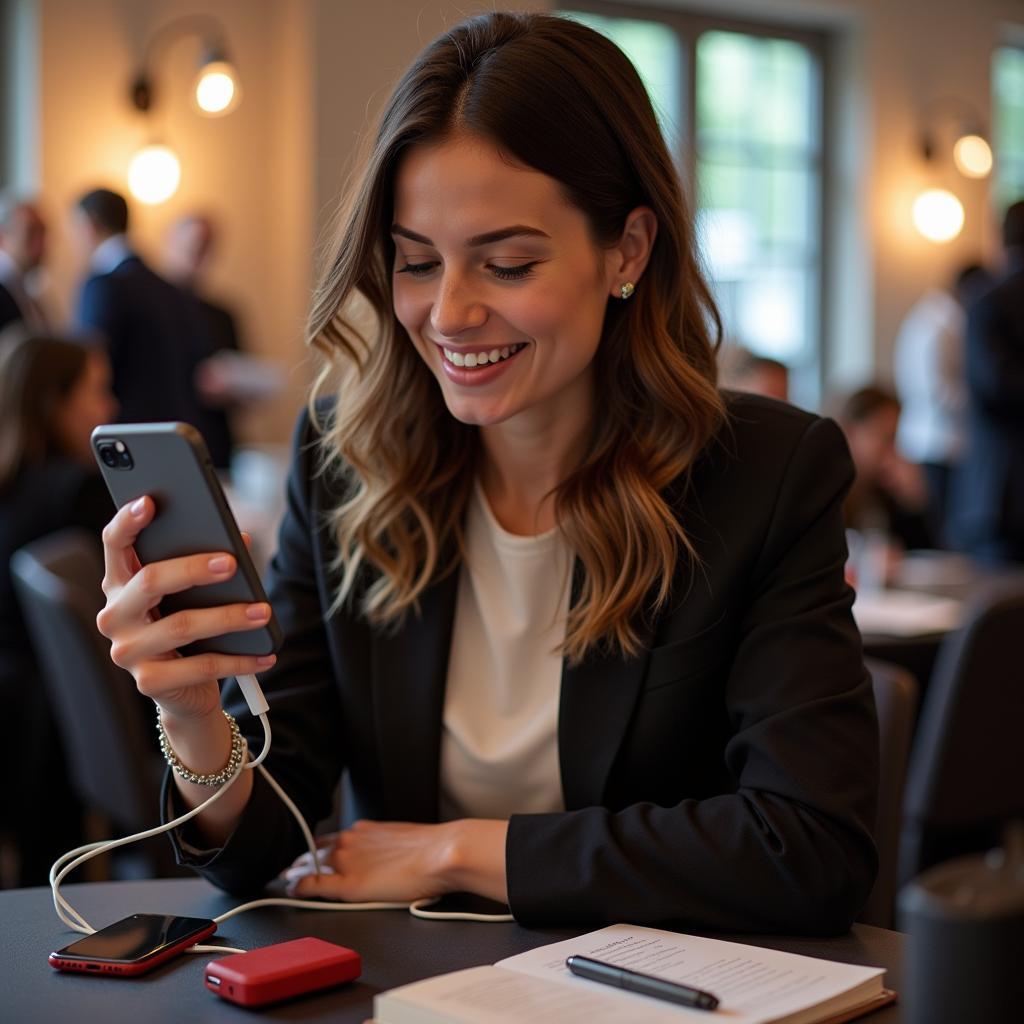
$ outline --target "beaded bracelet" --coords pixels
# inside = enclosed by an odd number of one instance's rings
[[[247,746],[235,720],[228,712],[222,711],[231,729],[231,750],[227,765],[220,772],[208,774],[197,774],[186,767],[180,760],[172,748],[160,718],[160,711],[158,707],[157,712],[157,729],[161,751],[166,761],[181,778],[196,785],[212,787],[221,785],[232,779],[245,759]]]

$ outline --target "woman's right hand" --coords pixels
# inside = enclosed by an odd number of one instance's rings
[[[176,650],[194,641],[227,633],[258,629],[266,624],[270,616],[269,604],[237,604],[205,609],[182,610],[161,618],[157,606],[166,595],[232,578],[238,566],[231,553],[200,554],[141,565],[132,546],[140,533],[152,520],[155,508],[151,498],[143,497],[119,510],[103,531],[105,573],[102,585],[107,602],[96,618],[98,630],[111,641],[111,659],[132,674],[139,692],[155,701],[163,711],[179,719],[204,719],[220,709],[218,680],[227,676],[261,672],[272,666],[277,658],[206,653],[184,657]]]

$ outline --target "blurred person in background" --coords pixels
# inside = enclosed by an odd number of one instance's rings
[[[101,188],[82,195],[74,209],[74,225],[79,241],[89,257],[89,275],[82,288],[76,319],[78,328],[96,332],[107,343],[113,375],[113,390],[121,408],[121,422],[184,421],[203,430],[203,411],[195,390],[194,377],[197,364],[209,351],[203,318],[194,299],[152,271],[133,250],[128,239],[129,210],[125,198],[114,192]]]
[[[877,386],[869,386],[854,391],[838,403],[835,416],[847,439],[856,470],[856,477],[844,505],[844,518],[847,528],[859,531],[884,533],[897,550],[932,547],[932,539],[926,522],[927,488],[921,468],[905,459],[895,449],[901,409],[899,401],[892,392]]]
[[[789,382],[789,371],[786,365],[776,360],[758,355],[744,348],[737,346],[723,349],[720,360],[721,387],[760,395],[788,402]]]
[[[967,390],[964,371],[964,339],[967,307],[991,284],[991,276],[983,266],[973,262],[960,269],[948,289],[937,288],[929,290],[915,303],[903,321],[897,336],[894,353],[894,381],[902,406],[897,436],[899,453],[922,467],[927,485],[929,529],[934,539],[943,538],[950,477],[965,448]]]
[[[20,320],[31,330],[46,330],[48,325],[46,313],[33,293],[30,278],[41,266],[45,256],[46,226],[37,206],[32,202],[9,193],[0,193],[0,330]]]
[[[61,852],[81,842],[81,813],[68,781],[55,726],[8,570],[11,555],[28,542],[73,525],[95,532],[97,540],[114,507],[95,465],[89,438],[93,428],[114,418],[117,406],[110,389],[110,371],[106,353],[57,338],[31,333],[19,325],[0,333],[0,698],[4,707],[0,767],[6,779],[18,778],[17,784],[3,787],[0,827],[10,845],[3,864],[4,885],[45,885],[49,867]]]
[[[985,562],[1024,562],[1024,199],[1011,205],[1005,214],[1002,232],[1006,256],[1005,275],[968,309],[965,360],[968,401],[968,447],[952,488],[948,531],[954,546]]]
[[[164,269],[168,279],[193,297],[205,322],[209,351],[197,367],[195,382],[203,408],[202,431],[215,466],[219,469],[228,468],[234,443],[228,409],[236,401],[229,388],[224,387],[216,363],[210,364],[210,358],[221,352],[238,352],[240,348],[236,319],[229,309],[214,300],[205,292],[203,280],[216,240],[214,224],[209,217],[198,214],[187,214],[173,223],[167,234],[164,255]]]

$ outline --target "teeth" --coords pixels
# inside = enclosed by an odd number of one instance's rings
[[[522,343],[516,345],[493,349],[488,352],[469,353],[465,354],[445,348],[443,352],[446,359],[456,366],[472,368],[482,366],[501,361],[518,352],[523,347]]]

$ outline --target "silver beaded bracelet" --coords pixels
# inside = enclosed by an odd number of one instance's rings
[[[231,750],[227,765],[220,772],[208,774],[198,774],[192,771],[182,763],[173,749],[166,734],[160,718],[160,710],[158,706],[157,713],[157,729],[161,751],[165,759],[179,777],[193,784],[210,787],[220,786],[232,779],[236,774],[246,757],[247,745],[239,730],[236,720],[228,712],[222,711],[231,729]]]

